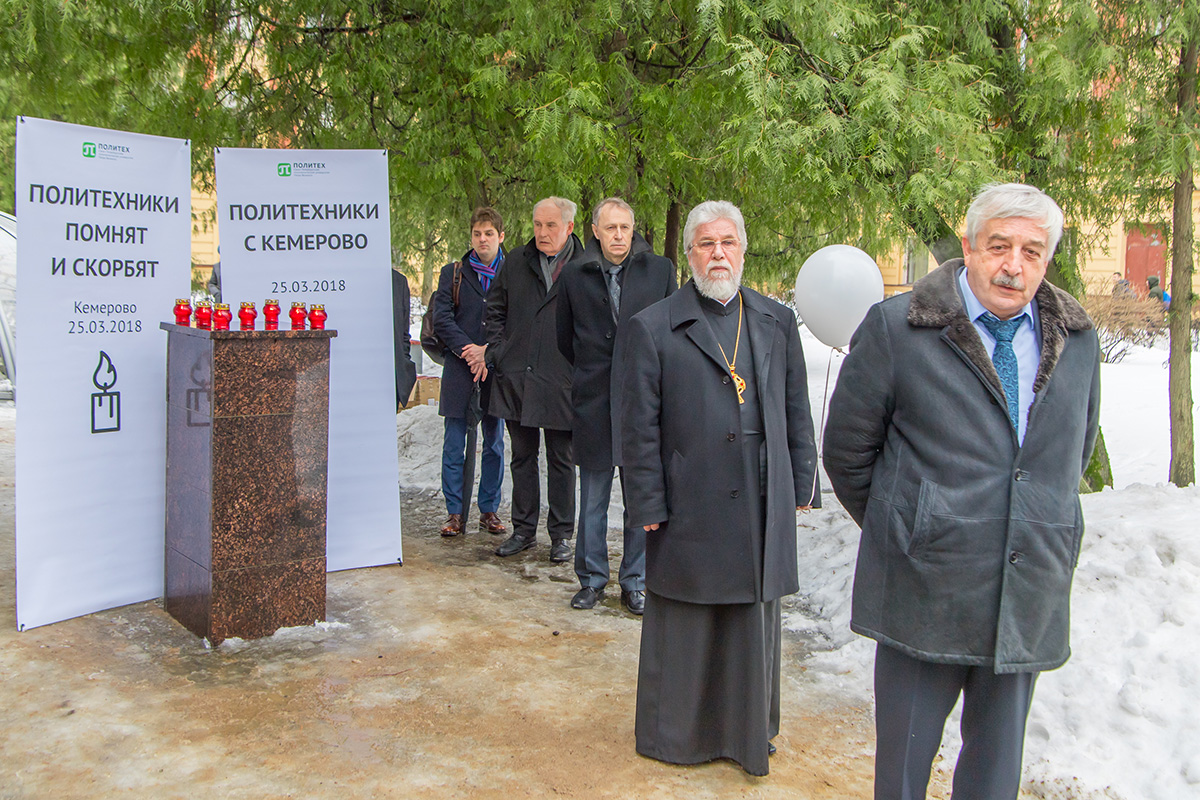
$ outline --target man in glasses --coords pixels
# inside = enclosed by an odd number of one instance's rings
[[[622,451],[629,522],[647,531],[646,604],[642,633],[635,730],[638,753],[671,763],[688,764],[729,757],[753,775],[767,775],[771,740],[779,731],[780,641],[780,597],[797,591],[796,510],[819,505],[813,426],[809,407],[805,364],[794,312],[740,284],[746,249],[745,225],[740,209],[728,202],[709,200],[690,212],[683,234],[693,281],[631,319],[625,334],[627,380],[622,421]]]

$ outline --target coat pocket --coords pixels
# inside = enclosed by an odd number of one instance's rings
[[[937,496],[938,484],[923,478],[920,487],[917,506],[912,528],[910,532],[906,548],[906,552],[909,557],[918,558],[929,536],[930,526],[933,507]]]
[[[670,515],[675,506],[676,487],[680,485],[680,474],[682,467],[683,457],[677,450],[673,450],[668,460],[666,475],[666,502],[668,515]]]

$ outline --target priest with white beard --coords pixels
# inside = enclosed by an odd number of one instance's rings
[[[732,759],[751,775],[766,775],[779,724],[781,598],[798,590],[796,512],[818,506],[817,461],[804,360],[794,312],[779,303],[740,285],[747,242],[743,215],[731,202],[707,201],[691,211],[682,234],[693,279],[673,295],[635,315],[623,331],[628,381],[621,430],[629,521],[647,530],[646,603],[641,644],[635,729],[637,752],[669,763],[694,764],[721,758]]]

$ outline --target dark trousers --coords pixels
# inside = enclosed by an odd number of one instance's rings
[[[571,432],[523,426],[512,421],[506,421],[512,452],[511,463],[512,485],[512,519],[514,535],[530,538],[535,537],[539,519],[540,505],[540,482],[538,458],[540,433],[544,438],[547,464],[547,488],[549,509],[547,527],[552,542],[572,538],[575,512],[575,469],[572,460]]]
[[[918,800],[925,797],[933,759],[938,752],[946,719],[962,693],[964,698],[961,726],[963,745],[954,771],[952,797],[956,800],[1002,800],[1017,797],[1020,783],[1025,728],[1037,674],[1028,672],[997,674],[991,667],[932,663],[912,658],[891,647],[879,643],[875,663],[876,739],[875,800]]]
[[[614,468],[598,470],[580,466],[579,471],[580,492],[579,501],[581,506],[576,538],[574,569],[582,586],[603,589],[609,581],[610,573],[607,547],[608,515]],[[646,533],[640,526],[630,527],[626,510],[623,517],[623,554],[618,575],[621,588],[625,591],[644,590]],[[620,469],[622,493],[624,494],[624,471]]]

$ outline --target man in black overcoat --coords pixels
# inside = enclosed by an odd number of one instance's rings
[[[394,350],[396,393],[398,408],[402,408],[407,404],[417,380],[416,367],[411,357],[410,327],[411,323],[411,300],[409,284],[406,276],[397,269],[392,269],[392,289],[394,336]]]
[[[1015,799],[1019,793],[1025,727],[1037,675],[1068,660],[1070,588],[1084,527],[1077,489],[1097,436],[1099,412],[1099,344],[1091,320],[1073,297],[1043,280],[1065,219],[1055,201],[1033,186],[1008,184],[985,187],[968,209],[962,259],[951,259],[917,282],[912,291],[874,305],[856,331],[831,400],[824,444],[824,465],[836,495],[862,530],[853,594],[851,628],[877,641],[875,798],[923,798],[948,715],[962,695],[962,745],[953,780],[953,798]]]
[[[490,207],[480,207],[471,216],[471,248],[460,261],[446,265],[441,271],[438,287],[431,300],[435,331],[446,347],[441,384],[439,411],[445,422],[442,465],[442,489],[449,518],[441,530],[442,535],[449,537],[464,533],[463,516],[464,467],[468,426],[477,420],[484,434],[477,502],[480,513],[479,528],[494,534],[506,533],[506,529],[497,514],[501,496],[504,443],[500,419],[490,411],[489,397],[493,382],[485,365],[486,344],[484,325],[487,291],[503,269],[505,258],[502,248],[504,233],[501,215]],[[454,286],[457,273],[459,286],[456,305]]]
[[[767,775],[771,740],[779,731],[780,643],[780,597],[798,590],[796,511],[819,505],[813,425],[809,407],[805,363],[794,312],[740,284],[746,241],[742,212],[728,202],[708,201],[690,212],[683,235],[693,279],[678,291],[631,318],[625,334],[627,383],[620,431],[629,522],[647,530],[646,605],[641,642],[635,730],[638,753],[672,763],[691,764],[724,757],[738,762],[749,774]]]
[[[673,293],[677,287],[673,262],[654,254],[645,239],[635,232],[634,211],[623,199],[612,197],[599,202],[593,214],[592,235],[580,262],[569,265],[562,276],[558,304],[558,341],[560,350],[572,364],[573,450],[580,477],[580,508],[574,567],[582,587],[570,601],[574,609],[594,608],[609,580],[607,541],[608,514],[614,467],[621,465],[618,426],[625,382],[623,355],[616,347],[618,329],[639,311]],[[622,604],[636,615],[644,613],[645,531],[629,524],[626,512],[622,560],[618,573]]]
[[[536,203],[533,214],[534,238],[508,255],[505,266],[489,291],[486,324],[488,347],[486,363],[494,372],[490,412],[506,420],[511,445],[512,503],[513,533],[495,552],[504,558],[533,547],[540,514],[539,439],[545,440],[549,513],[547,526],[551,542],[550,561],[563,562],[570,560],[575,508],[575,473],[572,458],[571,369],[557,345],[556,312],[562,272],[569,263],[582,257],[583,246],[573,233],[576,204],[563,198],[549,197]]]

